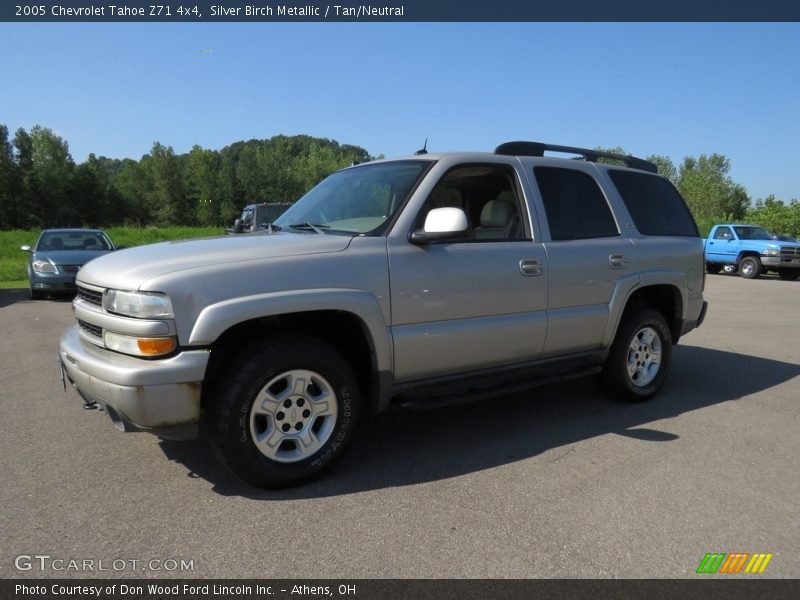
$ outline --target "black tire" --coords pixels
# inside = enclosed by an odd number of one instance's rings
[[[797,279],[800,275],[800,269],[778,269],[778,275],[781,280],[793,281]]]
[[[714,263],[707,262],[706,265],[706,271],[710,274],[719,274],[722,269],[722,265]]]
[[[759,277],[762,272],[762,266],[760,260],[754,256],[746,256],[739,261],[738,270],[741,277],[748,279],[755,279]]]
[[[362,402],[357,380],[350,366],[334,347],[313,338],[296,335],[276,335],[260,343],[244,348],[223,370],[212,387],[204,422],[204,428],[215,452],[223,464],[249,483],[265,488],[276,489],[298,484],[320,476],[339,458],[354,436]],[[329,407],[333,415],[305,415],[317,402],[311,398],[319,389],[320,399],[325,389],[333,400]],[[291,403],[292,417],[284,416],[284,402]],[[306,448],[299,441],[305,435],[315,442]],[[270,446],[264,438],[274,438],[281,441]],[[254,440],[260,433],[263,452]],[[267,404],[273,412],[258,414]],[[301,382],[302,393],[289,381]],[[254,407],[255,401],[263,394],[261,405]],[[279,392],[273,391],[283,383],[288,385]],[[309,374],[309,380],[302,379],[297,373]],[[300,420],[306,423],[298,423],[296,432],[293,423]],[[321,420],[322,426],[311,435]],[[286,391],[289,385],[294,386],[291,392]],[[283,400],[282,393],[291,396]]]
[[[599,380],[604,391],[613,397],[628,402],[640,402],[649,399],[655,395],[665,382],[671,365],[672,351],[671,335],[667,324],[661,312],[648,308],[633,308],[626,312],[619,327]],[[647,351],[634,350],[632,346],[635,338],[642,340],[642,345]],[[651,359],[651,350],[657,347],[659,358],[657,365]],[[653,337],[651,342],[644,342],[651,333]]]
[[[40,300],[44,298],[44,295],[39,291],[32,289],[34,288],[29,288],[29,296],[31,301]]]

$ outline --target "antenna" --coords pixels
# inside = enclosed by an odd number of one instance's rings
[[[426,137],[423,148],[415,152],[415,155],[423,155],[428,153],[427,150],[427,139]]]

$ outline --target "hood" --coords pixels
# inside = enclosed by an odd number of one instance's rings
[[[78,283],[85,283],[102,287],[115,287],[119,289],[137,290],[147,280],[173,272],[213,265],[243,263],[292,256],[343,251],[349,246],[352,237],[332,234],[322,235],[311,233],[281,233],[265,233],[225,236],[153,244],[117,251],[92,261],[79,272]]]
[[[87,262],[111,252],[107,250],[50,250],[48,251],[36,251],[33,255],[33,260],[48,260],[56,265],[83,265]]]

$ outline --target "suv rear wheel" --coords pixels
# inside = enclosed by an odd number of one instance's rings
[[[601,384],[608,393],[617,398],[631,402],[646,401],[657,393],[666,379],[671,363],[672,348],[671,337],[668,326],[662,314],[654,309],[640,308],[628,312],[623,318],[600,377]]]
[[[212,445],[221,461],[235,473],[252,484],[267,488],[279,488],[297,484],[319,476],[341,455],[355,433],[361,402],[357,380],[348,363],[334,347],[310,337],[281,335],[271,338],[265,343],[248,348],[229,364],[228,370],[221,375],[215,385],[208,418],[206,422]]]

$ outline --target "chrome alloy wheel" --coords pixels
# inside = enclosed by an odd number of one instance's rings
[[[742,273],[745,277],[749,277],[753,275],[756,271],[756,264],[754,260],[743,260],[740,265],[740,269]]]
[[[643,327],[633,337],[628,349],[627,366],[628,376],[635,387],[644,387],[650,384],[657,375],[660,369],[662,353],[662,340],[653,327]]]
[[[334,429],[338,413],[338,405],[336,395],[330,383],[318,373],[308,370],[294,369],[282,373],[271,379],[259,392],[250,409],[250,431],[254,444],[263,455],[277,462],[288,463],[304,460],[316,453],[328,440]]]

